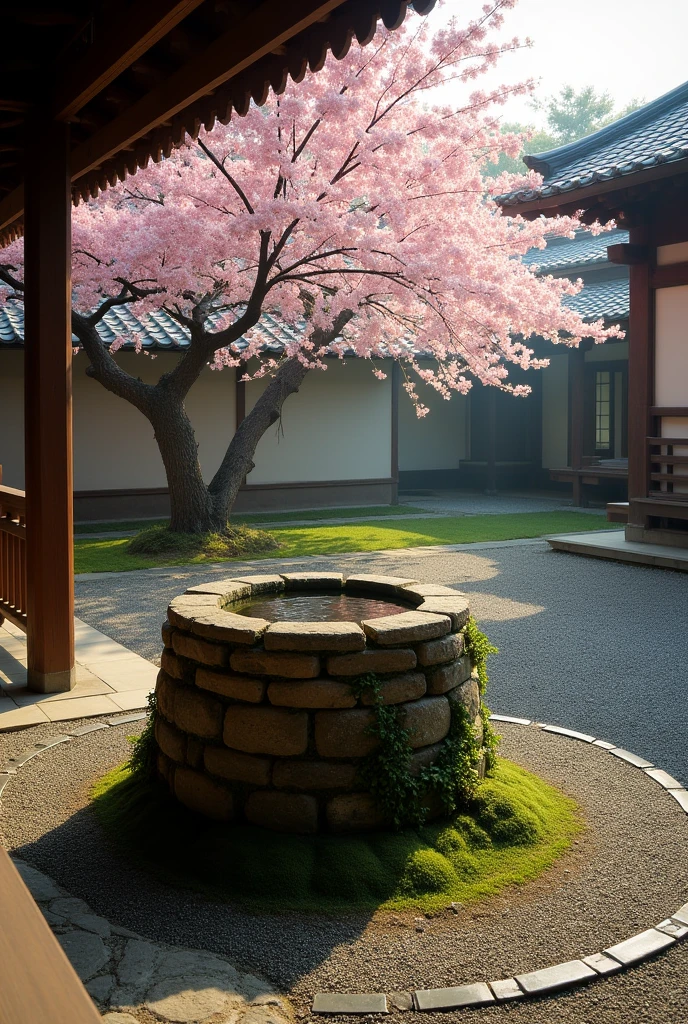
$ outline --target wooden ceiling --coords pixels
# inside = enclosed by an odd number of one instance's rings
[[[282,91],[289,75],[298,82],[307,71],[321,68],[329,50],[340,60],[347,53],[354,36],[362,45],[371,40],[380,18],[389,30],[400,26],[413,0],[102,0],[10,0],[2,5],[3,59],[0,69],[0,245],[22,233],[25,133],[39,131],[41,117],[70,121],[72,143],[71,166],[74,199],[87,198],[153,160],[160,160],[188,134],[246,112],[252,99],[264,103],[270,89]],[[436,0],[414,0],[413,8],[427,14]]]

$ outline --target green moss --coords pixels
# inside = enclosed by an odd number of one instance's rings
[[[455,901],[466,903],[489,897],[509,885],[525,883],[541,874],[566,850],[581,827],[574,803],[553,787],[514,764],[500,758],[493,778],[481,783],[464,814],[411,831],[349,836],[287,836],[246,825],[221,825],[198,817],[176,803],[161,787],[144,779],[125,765],[111,771],[92,788],[93,808],[107,835],[123,857],[176,886],[197,890],[256,911],[370,912],[376,908],[434,910]]]
[[[142,531],[127,542],[126,549],[128,554],[147,556],[155,558],[166,556],[176,559],[187,558],[193,561],[203,557],[208,559],[245,557],[275,551],[280,546],[277,540],[265,530],[252,529],[247,526],[227,526],[226,530],[217,533],[195,534],[175,533],[165,524],[153,526]]]

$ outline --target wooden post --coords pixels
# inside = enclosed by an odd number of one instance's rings
[[[392,491],[391,504],[395,505],[399,504],[398,492],[399,474],[399,461],[398,457],[399,441],[399,406],[401,374],[401,369],[398,361],[394,360],[392,364],[391,381],[391,469]]]
[[[650,470],[649,455],[646,438],[650,433],[650,409],[654,403],[654,294],[649,283],[653,261],[631,265],[629,269],[629,288],[630,310],[628,335],[629,343],[628,376],[628,472],[629,526],[646,527],[646,514],[634,503],[634,499],[647,498],[650,482]],[[630,230],[631,243],[644,246],[649,240],[647,229],[639,227]]]
[[[26,149],[25,210],[25,440],[27,535],[28,688],[41,692],[68,691],[75,682],[74,649],[73,544],[71,277],[71,222],[68,124],[34,118],[30,126]]]
[[[497,495],[496,466],[496,437],[497,433],[496,414],[496,387],[487,385],[487,408],[486,429],[487,439],[486,487],[485,493],[489,495]]]
[[[580,470],[583,464],[585,391],[584,386],[585,364],[585,350],[580,346],[570,351],[569,359],[570,381],[570,409],[571,439],[570,443],[571,459],[571,469]],[[581,478],[578,474],[573,479],[572,483],[573,491],[573,504],[577,506],[584,506],[585,500]]]

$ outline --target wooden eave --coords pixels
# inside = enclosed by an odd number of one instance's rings
[[[130,2],[58,0],[50,13],[70,30],[57,34],[55,59],[45,64],[45,38],[30,20],[32,11],[44,18],[46,8],[30,0],[15,0],[7,16],[24,26],[22,38],[26,53],[36,36],[36,55],[44,62],[31,73],[30,60],[18,80],[0,70],[0,246],[21,235],[23,210],[23,136],[37,114],[71,122],[71,172],[74,202],[88,198],[145,166],[166,156],[188,136],[195,137],[202,126],[210,129],[217,120],[227,124],[233,114],[245,115],[251,102],[264,103],[270,90],[281,93],[290,77],[295,81],[322,67],[329,52],[342,60],[355,37],[361,45],[370,41],[380,19],[389,30],[401,26],[412,0],[248,0],[147,0],[144,4]],[[427,14],[436,0],[414,0],[414,9]]]

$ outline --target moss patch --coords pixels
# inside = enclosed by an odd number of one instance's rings
[[[141,532],[127,542],[127,552],[131,555],[141,555],[153,558],[170,557],[175,560],[186,559],[190,561],[234,558],[258,555],[279,549],[280,544],[269,532],[244,526],[228,526],[224,531],[197,535],[172,532],[167,525],[155,525]]]
[[[279,834],[251,826],[215,824],[186,811],[156,784],[140,781],[126,765],[116,768],[96,783],[92,791],[93,807],[105,831],[120,854],[176,886],[198,890],[257,911],[297,911],[342,912],[415,909],[427,911],[440,909],[453,901],[467,903],[490,897],[509,885],[526,883],[541,874],[567,849],[582,826],[574,802],[553,787],[513,763],[500,759],[493,777],[483,782],[463,813],[414,831],[350,836],[305,837]]]

